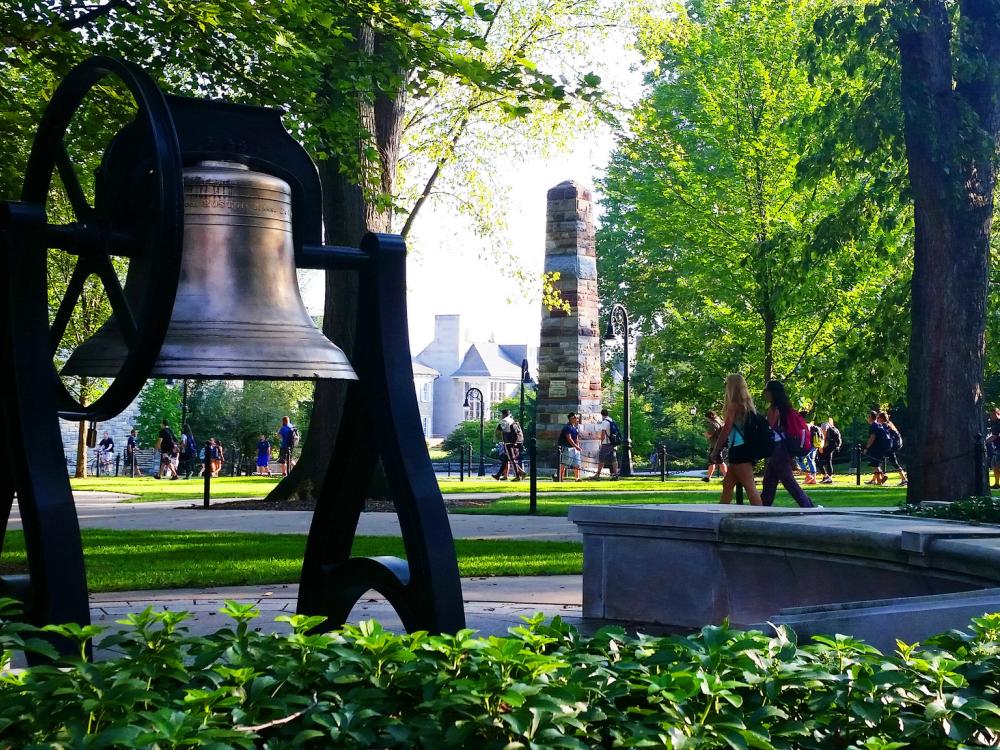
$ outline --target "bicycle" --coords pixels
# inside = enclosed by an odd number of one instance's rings
[[[95,450],[95,456],[88,466],[89,471],[92,476],[105,475],[109,475],[113,473],[114,465],[113,457],[111,451]]]

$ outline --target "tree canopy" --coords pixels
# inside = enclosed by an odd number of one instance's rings
[[[603,300],[626,302],[644,334],[640,354],[652,362],[654,377],[679,400],[713,404],[728,372],[742,372],[757,388],[773,376],[789,381],[798,398],[807,403],[820,398],[856,408],[861,399],[887,399],[902,383],[901,367],[883,366],[889,353],[864,335],[879,309],[898,305],[898,284],[909,277],[907,241],[910,230],[906,212],[871,201],[873,186],[894,164],[874,165],[839,174],[810,169],[809,155],[823,130],[821,115],[836,90],[812,74],[801,55],[821,9],[812,1],[702,0],[673,7],[664,19],[646,22],[639,30],[639,46],[650,67],[646,93],[620,138],[603,185],[606,213],[597,239]],[[854,354],[854,371],[844,370],[840,351],[848,346]]]

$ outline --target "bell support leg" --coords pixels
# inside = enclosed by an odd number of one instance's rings
[[[369,233],[361,243],[370,260],[361,271],[359,314],[354,362],[359,379],[349,397],[329,473],[313,521],[304,567],[299,612],[327,615],[329,626],[340,626],[358,599],[369,589],[385,595],[408,631],[456,632],[465,626],[461,587],[453,539],[444,502],[426,450],[413,383],[406,310],[405,266],[406,250],[402,237]],[[407,558],[350,558],[346,550],[355,535],[358,517],[374,471],[376,451],[381,455],[399,522]],[[317,561],[325,553],[326,565]]]
[[[8,586],[0,587],[2,594],[25,600],[27,619],[35,624],[68,623],[90,624],[90,617],[80,529],[62,450],[48,341],[48,314],[45,291],[46,257],[35,235],[45,222],[43,209],[23,204],[7,204],[3,207],[7,241],[2,243],[7,276],[2,285],[6,318],[2,325],[2,352],[7,363],[0,378],[7,442],[27,554],[28,579],[13,579]],[[58,639],[54,643],[60,650],[69,651],[72,645]],[[21,212],[17,221],[12,221],[11,211]]]

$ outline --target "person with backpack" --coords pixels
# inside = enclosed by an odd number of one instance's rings
[[[803,484],[817,484],[816,475],[816,459],[819,449],[822,445],[822,439],[821,432],[818,426],[808,420],[808,410],[799,410],[798,414],[804,420],[808,434],[808,449],[802,456],[798,457],[797,462],[800,469],[805,474]]]
[[[831,417],[820,426],[823,433],[823,446],[818,453],[818,469],[824,474],[821,483],[828,484],[833,483],[833,467],[832,463],[834,455],[842,447],[842,436]]]
[[[523,431],[511,414],[508,409],[502,409],[501,414],[501,419],[495,430],[495,435],[499,441],[501,464],[497,473],[492,475],[494,479],[499,481],[508,479],[510,468],[513,467],[515,471],[515,481],[520,481],[525,474],[520,464],[520,454],[523,443]]]
[[[805,455],[813,450],[811,435],[806,422],[802,415],[793,408],[781,381],[773,380],[766,384],[763,394],[768,403],[767,420],[774,433],[775,446],[766,464],[761,495],[763,505],[773,505],[779,481],[800,507],[817,507],[794,478],[792,458]]]
[[[708,428],[704,434],[708,441],[709,451],[708,464],[705,476],[702,481],[709,483],[717,467],[721,478],[727,474],[727,466],[724,459],[718,463],[713,462],[713,449],[717,441],[718,436],[723,426],[723,422],[713,410],[709,410],[706,414],[706,420],[708,424]],[[719,458],[723,459],[721,455]]]
[[[755,485],[753,470],[758,448],[750,437],[758,425],[758,417],[754,403],[744,378],[738,374],[732,374],[727,377],[725,387],[724,421],[710,459],[711,463],[721,463],[721,450],[728,446],[728,470],[723,479],[720,503],[729,504],[737,483],[743,486],[747,493],[751,505],[762,505],[762,498]]]
[[[180,467],[183,471],[185,475],[184,479],[189,479],[192,474],[195,470],[194,466],[198,453],[198,447],[189,424],[182,425],[182,432],[180,450]]]
[[[882,470],[882,464],[890,449],[890,439],[887,430],[878,420],[879,414],[876,410],[871,410],[866,418],[869,424],[869,438],[862,452],[867,458],[872,469],[872,477],[865,484],[880,485],[885,483],[887,477]]]
[[[621,433],[616,423],[611,419],[608,409],[604,408],[601,412],[602,421],[597,424],[600,440],[600,447],[596,472],[592,479],[598,480],[605,465],[607,465],[612,480],[617,480],[619,476],[619,469],[615,450],[622,441]]]
[[[294,464],[294,459],[293,457],[294,449],[298,442],[298,430],[291,424],[288,416],[282,416],[282,425],[278,432],[280,440],[279,457],[279,462],[282,467],[282,475],[286,476],[289,470]]]
[[[174,434],[170,428],[168,420],[163,419],[155,446],[161,455],[159,471],[154,478],[159,479],[163,477],[165,471],[173,475],[171,479],[175,480],[180,479],[174,464],[174,457],[179,454],[179,446]]]
[[[898,459],[897,452],[902,448],[902,436],[898,429],[891,420],[887,411],[880,411],[878,417],[878,421],[886,431],[888,439],[888,449],[885,454],[885,459],[886,463],[891,461],[900,477],[900,481],[897,486],[904,487],[908,485],[908,481],[907,476]],[[883,484],[888,478],[883,469]]]

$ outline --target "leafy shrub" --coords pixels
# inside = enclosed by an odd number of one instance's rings
[[[321,619],[302,616],[278,617],[293,630],[285,636],[263,636],[249,626],[257,612],[251,605],[227,604],[225,611],[236,623],[205,638],[186,636],[183,613],[143,611],[122,622],[129,628],[102,643],[121,656],[93,664],[71,659],[68,668],[41,666],[0,677],[0,747],[175,748],[409,747],[524,748],[653,747],[676,748],[835,748],[849,750],[931,749],[994,746],[1000,727],[997,688],[1000,683],[1000,614],[974,620],[970,632],[952,631],[918,647],[900,645],[897,655],[887,656],[856,640],[836,635],[799,648],[792,633],[779,628],[776,637],[712,626],[691,637],[628,637],[619,629],[604,629],[588,640],[556,618],[546,625],[538,615],[505,638],[479,638],[467,630],[453,636],[393,635],[372,621],[321,636],[308,633]],[[0,648],[5,659],[14,648],[50,652],[34,627],[0,621]],[[100,629],[61,626],[45,628],[80,643]]]
[[[976,523],[1000,524],[1000,498],[990,497],[971,497],[962,500],[940,505],[913,505],[909,504],[901,505],[897,513],[904,515],[930,518],[958,520]]]

